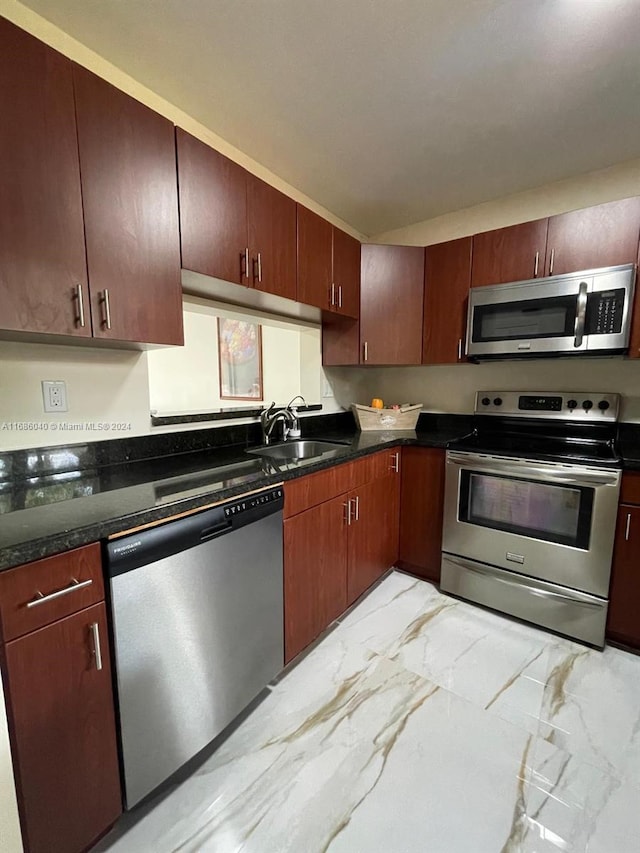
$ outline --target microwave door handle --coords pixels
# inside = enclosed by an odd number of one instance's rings
[[[579,291],[577,299],[577,303],[574,332],[575,336],[574,347],[578,348],[582,345],[584,336],[586,316],[587,302],[588,282],[582,281],[579,286]]]

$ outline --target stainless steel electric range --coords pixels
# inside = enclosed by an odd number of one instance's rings
[[[599,648],[604,645],[612,554],[621,477],[621,461],[614,448],[620,396],[606,393],[564,392],[477,392],[475,409],[476,423],[473,433],[448,445],[446,467],[441,588],[446,592],[536,624]]]

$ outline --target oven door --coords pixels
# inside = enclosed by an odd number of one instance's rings
[[[606,598],[608,594],[610,573],[621,472],[588,467],[448,451],[446,467],[443,551]]]

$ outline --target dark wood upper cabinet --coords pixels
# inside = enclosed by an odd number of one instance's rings
[[[445,468],[445,450],[438,448],[405,447],[402,451],[402,469],[400,508],[400,537],[399,554],[401,567],[435,582],[439,582],[440,578]]]
[[[472,237],[467,237],[427,247],[425,251],[425,280],[422,360],[424,364],[456,363],[464,358],[468,296],[471,277]]]
[[[473,235],[473,258],[471,282],[472,286],[492,285],[530,279],[544,275],[548,223],[546,218]]]
[[[333,226],[329,222],[300,204],[297,204],[297,301],[330,311],[335,301],[335,286],[333,282]]]
[[[424,248],[365,244],[362,246],[361,281],[360,336],[362,363],[377,365],[399,365],[420,364],[422,359],[423,298],[424,286]]]
[[[6,644],[4,651],[8,713],[12,735],[17,788],[26,850],[30,853],[82,853],[115,822],[122,810],[105,603],[100,603]],[[96,666],[95,643],[96,631],[101,644],[101,670]]]
[[[640,649],[640,553],[640,506],[634,506],[621,504],[619,508],[614,549],[607,627],[607,635],[617,641]]]
[[[323,316],[322,327],[322,366],[360,365],[360,326],[359,321],[332,313]]]
[[[634,197],[553,216],[549,220],[547,251],[547,275],[554,275],[590,269],[637,262],[640,230],[640,198]]]
[[[354,318],[358,318],[360,311],[361,257],[361,245],[359,241],[340,229],[333,227],[333,283],[337,289],[334,303],[334,309],[337,313]]]
[[[190,270],[238,284],[249,284],[250,268],[247,229],[247,173],[243,168],[180,128],[176,128],[182,267]]]
[[[347,608],[347,551],[346,496],[335,498],[284,520],[284,586],[285,630],[285,663],[289,662],[324,630],[336,618]],[[314,542],[323,544],[316,548]]]
[[[247,174],[248,237],[252,267],[251,274],[251,285],[258,289],[290,299],[296,300],[296,203],[278,190],[251,174]]]
[[[74,79],[89,280],[94,337],[162,344],[183,344],[175,139],[173,124],[161,116],[93,74],[76,65],[74,69]]]
[[[91,320],[88,296],[81,190],[75,118],[72,65],[70,61],[5,19],[0,17],[0,110],[2,125],[0,143],[0,327],[9,330],[91,336]],[[81,322],[80,299],[84,301],[84,327]]]

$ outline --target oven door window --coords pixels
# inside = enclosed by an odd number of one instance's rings
[[[497,475],[489,475],[463,469],[461,476],[459,510],[459,520],[476,525],[586,550],[589,544],[594,493],[594,488],[563,485]]]
[[[577,297],[572,295],[552,297],[475,306],[473,311],[472,342],[476,343],[525,339],[573,337],[575,324]]]

